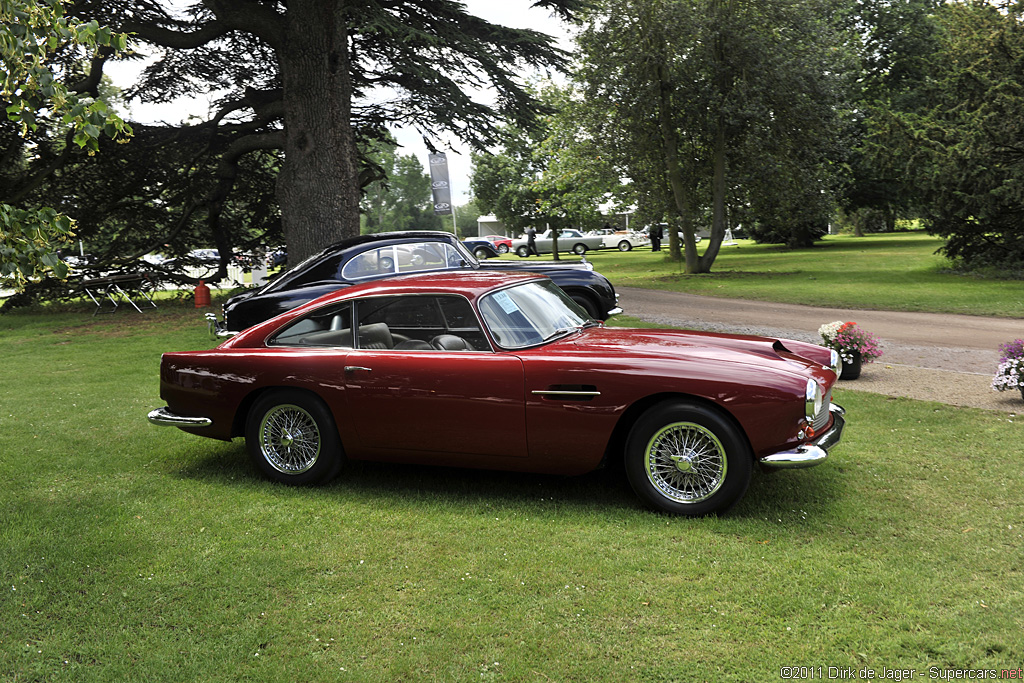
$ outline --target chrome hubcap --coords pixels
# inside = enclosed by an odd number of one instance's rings
[[[718,438],[708,429],[698,424],[687,422],[680,422],[667,425],[653,435],[648,444],[645,455],[645,466],[649,480],[665,498],[684,504],[700,502],[710,497],[720,489],[725,480],[727,465],[725,450]]]
[[[260,428],[259,441],[262,454],[269,465],[283,474],[300,474],[310,469],[317,461],[321,448],[321,436],[315,420],[307,411],[297,405],[285,404],[273,408],[264,415]]]

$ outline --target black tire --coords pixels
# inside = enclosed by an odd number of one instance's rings
[[[477,248],[474,252],[475,257],[479,260],[485,260],[489,257],[489,253],[487,249],[481,248]]]
[[[379,259],[379,266],[382,271],[393,272],[394,266],[394,262],[393,258],[389,257],[383,257]]]
[[[588,247],[584,244],[578,243],[573,246],[572,251],[577,255],[583,255],[588,251]]]
[[[248,415],[245,433],[247,449],[254,464],[265,476],[274,481],[292,485],[322,484],[328,482],[338,474],[344,462],[344,454],[333,417],[327,407],[318,397],[297,390],[282,390],[263,395],[255,404]]]
[[[598,312],[590,297],[582,294],[572,293],[569,297],[582,308],[592,320],[600,320]]]
[[[618,245],[618,250],[622,252],[626,252],[631,251],[633,247],[631,243],[627,240],[621,240]]]
[[[505,244],[502,244],[497,247],[497,250],[499,254],[503,254],[508,253],[509,249],[509,246]]]
[[[712,407],[684,401],[670,401],[651,407],[634,425],[627,440],[625,455],[625,467],[631,486],[644,503],[657,510],[668,513],[695,516],[724,512],[741,499],[748,487],[753,469],[753,458],[745,438],[727,417]]]
[[[518,257],[524,258],[528,257],[530,254],[529,248],[526,246],[521,246],[516,249],[516,253]]]

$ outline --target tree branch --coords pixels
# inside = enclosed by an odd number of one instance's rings
[[[122,31],[136,34],[139,38],[146,42],[173,49],[190,49],[199,47],[218,39],[230,32],[232,28],[216,20],[203,24],[195,31],[183,32],[165,28],[152,24],[135,22],[130,20],[123,23],[120,28]]]

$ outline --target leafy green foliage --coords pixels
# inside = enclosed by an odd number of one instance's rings
[[[778,0],[671,2],[660,0],[605,0],[579,37],[583,63],[577,75],[583,84],[591,115],[583,117],[592,138],[604,144],[621,176],[629,179],[643,212],[655,220],[670,218],[683,232],[687,273],[708,272],[717,256],[727,225],[744,222],[744,227],[770,223],[766,236],[806,234],[802,226],[818,223],[829,214],[840,178],[845,122],[843,114],[847,93],[847,40],[838,25],[839,0]],[[710,228],[709,248],[698,255],[694,233],[701,227]],[[679,257],[673,229],[669,248]]]
[[[410,229],[440,230],[444,228],[441,217],[433,213],[430,176],[425,173],[422,165],[415,155],[398,155],[393,141],[376,144],[377,153],[371,155],[383,170],[385,178],[373,182],[365,188],[361,205],[364,216],[364,232],[371,233]]]
[[[60,0],[1,0],[0,5],[0,60],[2,76],[0,83],[0,100],[5,106],[8,119],[18,123],[22,137],[37,130],[43,115],[58,118],[60,126],[68,130],[71,143],[93,154],[99,149],[100,138],[104,135],[112,139],[125,140],[132,134],[131,128],[101,100],[81,96],[69,88],[47,62],[58,48],[80,47],[95,53],[106,50],[107,54],[125,50],[127,38],[125,33],[115,33],[95,21],[80,23],[66,17]],[[19,289],[30,279],[48,273],[64,278],[68,268],[56,257],[56,248],[71,236],[73,223],[68,217],[48,208],[31,211],[0,204],[0,274]]]
[[[38,276],[47,270],[59,278],[65,278],[69,269],[54,252],[55,246],[68,243],[73,235],[74,224],[68,217],[48,208],[32,212],[0,204],[0,223],[3,239],[0,249],[0,280],[25,281]]]
[[[1020,275],[1024,254],[1024,229],[1020,226],[1024,209],[1024,151],[1020,148],[1024,133],[1024,8],[1018,3],[997,4],[968,0],[944,4],[937,16],[941,32],[941,44],[928,66],[927,79],[921,82],[906,105],[879,114],[873,121],[871,149],[880,165],[911,179],[930,230],[948,240],[942,251],[968,268],[992,268]]]
[[[551,113],[542,115],[530,128],[507,127],[504,131],[501,147],[496,153],[479,153],[474,155],[471,188],[482,209],[491,212],[509,228],[521,230],[531,225],[542,229],[546,223],[556,228],[571,227],[586,229],[600,225],[602,218],[599,209],[607,193],[618,185],[611,168],[602,158],[600,147],[578,123],[583,106],[578,89],[545,83],[537,87],[540,101]]]

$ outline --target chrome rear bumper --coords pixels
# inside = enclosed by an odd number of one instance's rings
[[[829,408],[832,415],[832,426],[811,443],[802,445],[794,449],[780,452],[761,457],[758,461],[762,467],[769,469],[787,469],[812,467],[825,461],[828,455],[828,450],[840,442],[845,424],[844,409],[833,403]]]
[[[212,425],[212,419],[204,417],[192,417],[182,416],[172,413],[166,406],[152,411],[148,415],[149,422],[158,426],[189,427],[195,428],[202,427],[207,427]]]

